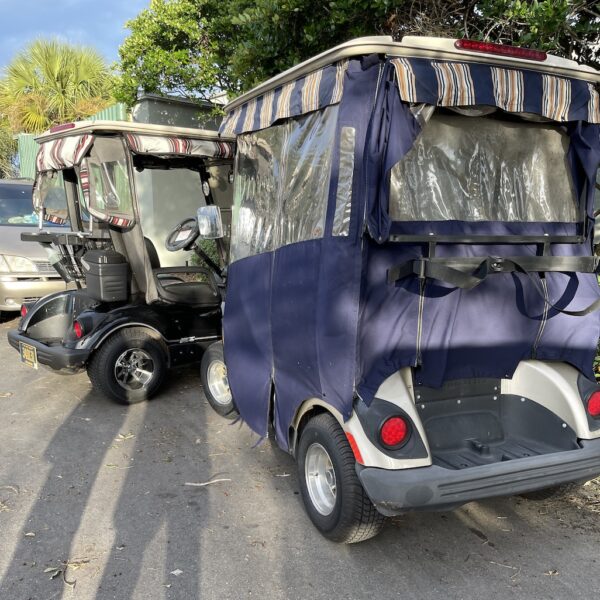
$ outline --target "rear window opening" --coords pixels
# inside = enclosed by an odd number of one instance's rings
[[[441,110],[435,112],[423,127],[423,131],[410,151],[391,169],[389,212],[393,221],[448,221],[552,222],[571,223],[580,221],[580,213],[568,159],[569,137],[560,126],[517,119],[497,118],[499,113],[483,116],[465,116]]]

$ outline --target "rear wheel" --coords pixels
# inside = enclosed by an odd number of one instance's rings
[[[330,414],[322,413],[310,420],[301,432],[297,455],[298,472],[303,501],[311,521],[324,536],[335,542],[348,543],[361,542],[377,535],[383,526],[385,518],[376,509],[366,494],[358,478],[355,468],[355,458],[342,429],[336,420]]]
[[[222,342],[216,342],[207,348],[203,355],[201,365],[201,379],[204,392],[207,399],[212,408],[220,415],[227,418],[232,419],[236,418],[239,414],[235,406],[229,385],[227,375],[227,369],[224,360],[223,346]]]
[[[146,329],[137,327],[119,330],[110,336],[92,356],[87,368],[88,375],[94,387],[98,389],[105,395],[123,404],[134,404],[151,398],[158,390],[164,378],[167,367],[165,351],[160,340],[150,334]]]

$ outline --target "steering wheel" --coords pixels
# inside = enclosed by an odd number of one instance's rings
[[[165,246],[168,251],[174,252],[179,250],[188,249],[195,241],[199,234],[199,229],[196,217],[190,217],[192,218],[187,218],[178,223],[168,235],[165,242]]]

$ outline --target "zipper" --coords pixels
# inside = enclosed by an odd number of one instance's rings
[[[538,347],[545,328],[549,311],[549,298],[547,285],[547,281],[545,277],[541,277],[541,283],[544,290],[544,296],[545,300],[544,305],[541,323],[532,349],[532,358],[536,359],[537,351]]]
[[[378,72],[377,82],[373,98],[371,114],[363,145],[363,163],[364,161],[364,149],[369,139],[369,134],[371,129],[374,110],[377,102],[384,66],[380,61]],[[361,265],[364,252],[364,235],[367,230],[367,203],[365,202],[363,213],[363,219],[362,230],[360,234]],[[358,347],[359,343],[359,335],[357,335],[355,349],[355,363],[353,387],[353,393],[357,396],[358,382],[356,378],[359,369],[356,366],[360,352]],[[366,169],[363,168],[363,176],[364,188],[366,191],[368,182]],[[360,304],[360,296],[362,289],[362,266],[361,268],[361,274],[359,282],[359,306]],[[359,325],[362,321],[362,317],[359,309],[357,329],[357,334],[359,333]],[[356,154],[356,145],[355,152]]]
[[[422,336],[423,324],[424,302],[424,292],[426,281],[423,277],[420,281],[420,292],[419,299],[418,316],[417,333],[416,356],[415,367],[421,366],[422,362]]]

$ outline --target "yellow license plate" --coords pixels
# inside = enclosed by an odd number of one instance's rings
[[[26,343],[21,342],[19,343],[21,362],[22,362],[35,369],[39,368],[38,367],[37,352],[36,348]]]

